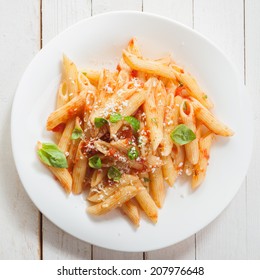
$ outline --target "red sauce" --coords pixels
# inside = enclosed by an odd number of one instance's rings
[[[203,152],[204,157],[208,160],[209,160],[209,156],[210,157],[206,149],[204,149]]]
[[[138,74],[138,71],[136,70],[132,70],[131,73],[131,77],[136,78]]]
[[[177,95],[182,96],[182,90],[186,88],[183,86],[178,86],[175,91],[175,96],[179,96]]]
[[[63,131],[65,127],[65,123],[60,123],[60,124],[53,128],[52,131],[55,132],[63,132]]]
[[[133,135],[132,129],[130,127],[126,127],[128,128],[123,130],[122,128],[121,128],[118,133],[118,137],[120,138],[127,139],[131,139]],[[125,127],[124,125],[123,127]]]
[[[111,147],[109,150],[107,155],[110,156],[114,156],[117,151],[117,150]]]
[[[118,64],[116,68],[118,71],[121,71],[121,66]]]
[[[70,118],[75,115],[76,111],[74,109],[76,108],[70,108],[68,111],[68,117]]]

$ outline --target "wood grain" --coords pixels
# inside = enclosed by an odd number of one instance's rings
[[[192,0],[185,1],[179,0],[162,0],[164,1],[158,0],[143,0],[143,11],[148,12],[155,13],[160,15],[165,16],[180,22],[192,28],[193,22],[193,9]],[[146,259],[195,259],[195,235],[173,246],[170,246],[164,249],[148,252],[145,255]]]
[[[27,195],[20,181],[15,167],[11,150],[10,127],[10,123],[11,107],[17,84],[24,70],[40,47],[39,34],[40,34],[39,11],[38,2],[31,0],[13,1],[0,1],[0,85],[1,89],[0,96],[0,131],[1,135],[0,142],[1,149],[0,166],[1,170],[0,181],[0,259],[39,259],[40,255],[39,232],[39,215],[38,211]]]
[[[51,39],[66,28],[74,23],[91,15],[91,1],[81,0],[74,1],[66,0],[42,0],[42,40],[43,46]],[[91,245],[75,238],[56,227],[56,226],[43,216],[42,225],[42,255],[43,259],[91,259]]]
[[[260,1],[256,0],[245,0],[245,31],[246,63],[245,67],[246,73],[246,79],[247,91],[250,95],[252,102],[252,106],[254,114],[253,118],[255,130],[255,142],[253,155],[247,178],[247,241],[246,245],[247,249],[247,258],[259,260],[260,258],[260,187],[260,177],[259,173],[260,159],[260,150],[258,144],[260,140],[260,113],[259,109],[260,99],[259,93],[260,89],[260,79],[259,81],[260,73],[260,39],[259,35],[260,23],[259,17],[260,7]]]
[[[205,35],[220,47],[231,60],[238,71],[239,76],[243,81],[244,73],[244,42],[243,19],[243,0],[232,0],[228,1],[222,0],[217,1],[195,0],[194,5],[194,28],[198,31]],[[207,227],[197,234],[196,247],[196,255],[197,259],[241,259],[246,258],[246,246],[245,242],[246,238],[246,185],[243,184],[235,198],[226,210],[219,217]]]
[[[129,1],[115,0],[92,0],[92,14],[94,15],[98,14],[112,11],[129,10],[134,10],[141,11],[142,9],[142,0],[133,0]]]

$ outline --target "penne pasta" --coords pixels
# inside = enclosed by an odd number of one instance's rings
[[[150,194],[154,201],[157,206],[157,207],[162,208],[165,197],[165,188],[164,184],[162,171],[161,167],[158,167],[153,169],[149,176],[150,180]]]
[[[201,121],[204,125],[208,127],[208,129],[215,133],[215,134],[223,136],[232,136],[234,133],[230,128],[218,120],[210,111],[197,101],[198,100],[193,99],[192,102],[193,107],[194,107],[196,118]]]
[[[75,97],[67,103],[50,114],[47,121],[46,128],[47,130],[51,130],[53,129],[61,123],[65,123],[69,119],[76,115],[81,113],[83,109],[85,104],[86,92],[82,91],[79,95]]]
[[[137,188],[136,186],[130,186],[132,185],[129,186],[121,187],[116,190],[113,194],[103,201],[95,205],[91,206],[89,206],[87,210],[89,214],[98,215],[102,215],[107,213],[113,209],[119,207],[126,202],[135,196],[140,190],[141,192],[141,188]]]
[[[189,75],[185,73],[180,73],[176,71],[175,72],[176,76],[180,83],[181,82],[188,90],[190,95],[196,99],[207,108],[212,108],[213,106],[212,102],[211,102],[206,94],[201,90],[196,81],[196,80]]]
[[[158,80],[155,78],[151,78],[147,83],[148,87],[147,90],[148,91],[147,98],[144,103],[143,107],[146,118],[147,127],[149,131],[152,148],[152,149],[154,153],[157,149],[163,138],[163,132],[160,121],[161,120],[161,116],[159,117],[156,105],[155,96],[155,92],[158,85]]]
[[[165,65],[160,62],[146,59],[143,59],[133,54],[132,54],[125,50],[123,50],[123,57],[126,63],[133,69],[140,71],[142,71],[146,73],[160,76],[171,79],[175,79],[176,78],[175,73],[175,71],[171,68]]]
[[[209,159],[209,154],[213,138],[214,138],[214,134],[213,133],[209,133],[208,135],[202,138],[201,138],[199,143],[200,149],[199,162],[194,166],[194,170],[192,180],[192,189],[196,189],[203,181],[205,179],[206,173],[207,168]]]
[[[82,145],[83,142],[81,140],[81,142],[78,146],[75,162],[73,169],[72,176],[73,181],[72,186],[72,192],[75,194],[79,194],[82,192],[83,188],[84,180],[86,175],[87,169],[87,157],[84,156],[81,151]]]
[[[154,201],[148,192],[145,188],[136,194],[135,198],[147,216],[153,223],[157,223],[158,217],[158,210],[156,205]]]
[[[69,172],[66,168],[58,168],[50,166],[48,166],[48,168],[59,181],[62,187],[64,188],[65,192],[69,194],[71,192],[72,188],[72,178]]]
[[[67,122],[64,130],[59,141],[58,147],[65,153],[67,153],[69,151],[69,147],[71,142],[71,136],[73,131],[75,127],[75,120],[74,118],[69,120]]]
[[[171,187],[173,186],[178,176],[178,172],[176,168],[175,168],[171,157],[170,155],[165,157],[162,156],[161,158],[163,163],[162,168],[162,170],[163,176],[168,185]]]
[[[69,100],[73,99],[78,93],[78,72],[75,64],[65,55],[63,55],[63,76],[68,88],[68,94]]]
[[[196,133],[196,128],[195,117],[193,107],[190,101],[185,99],[184,99],[180,107],[180,114],[183,124],[184,124],[195,133]],[[197,163],[199,159],[199,151],[198,140],[196,137],[194,140],[189,143],[186,144],[185,147],[186,156],[189,162],[193,164]]]
[[[140,222],[140,216],[138,208],[136,204],[131,200],[129,200],[123,204],[121,208],[124,213],[125,214],[126,214],[133,224],[138,227]]]

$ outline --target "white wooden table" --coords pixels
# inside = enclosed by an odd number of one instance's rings
[[[0,130],[1,134],[0,143],[0,259],[260,259],[260,169],[260,148],[256,145],[260,139],[260,58],[260,0],[254,0],[18,0],[0,0]],[[240,77],[246,84],[253,102],[255,131],[255,146],[251,165],[246,178],[235,198],[224,212],[208,226],[188,239],[176,245],[158,251],[139,253],[125,253],[106,250],[80,241],[65,233],[50,222],[39,212],[28,197],[22,186],[16,171],[12,155],[10,137],[10,116],[12,103],[17,84],[25,68],[36,53],[51,39],[61,31],[81,19],[112,10],[133,10],[150,12],[166,16],[181,22],[197,30],[208,37],[220,47],[230,58],[238,70]]]

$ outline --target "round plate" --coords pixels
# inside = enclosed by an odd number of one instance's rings
[[[183,25],[169,19],[149,14],[136,12],[114,12],[93,17],[77,23],[56,37],[37,54],[26,70],[17,89],[13,106],[11,126],[13,152],[18,172],[25,189],[34,203],[45,216],[63,230],[82,240],[102,247],[124,251],[145,251],[157,249],[174,244],[192,235],[204,227],[219,215],[236,194],[246,174],[252,150],[252,126],[250,109],[246,95],[233,67],[221,51],[204,37]],[[93,218],[86,213],[87,203],[82,196],[66,196],[63,190],[47,169],[40,163],[36,153],[36,141],[52,141],[51,133],[45,131],[45,126],[48,115],[55,109],[56,94],[61,72],[61,62],[63,53],[72,59],[80,69],[84,67],[98,69],[105,67],[115,68],[123,49],[133,35],[137,39],[145,57],[158,58],[171,54],[174,60],[195,76],[198,82],[213,101],[215,106],[213,110],[217,117],[227,124],[236,132],[231,139],[216,137],[212,150],[206,180],[197,191],[191,192],[188,180],[178,181],[174,187],[168,188],[164,206],[159,212],[159,219],[156,225],[152,224],[142,215],[141,226],[136,230],[118,209],[104,216]]]

